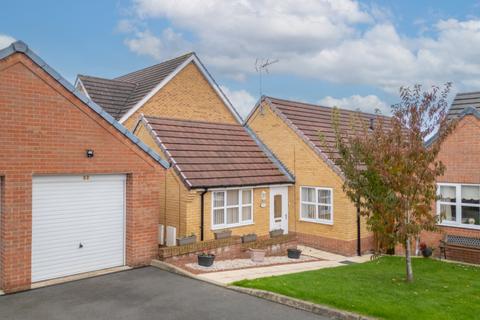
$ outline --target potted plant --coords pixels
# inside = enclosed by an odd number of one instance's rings
[[[232,231],[227,229],[222,230],[214,231],[215,238],[216,240],[230,238],[231,236]]]
[[[201,266],[208,267],[212,266],[213,263],[216,255],[205,252],[203,252],[197,255],[198,260],[198,264]]]
[[[282,229],[278,229],[270,231],[270,236],[271,238],[280,236],[284,234],[284,230]]]
[[[179,246],[191,244],[196,242],[196,235],[192,233],[190,236],[180,237],[182,238],[177,238],[177,246]]]
[[[293,259],[299,259],[302,251],[296,248],[288,248],[287,250],[287,254],[288,258]]]
[[[265,257],[266,250],[264,249],[257,249],[249,248],[251,260],[254,262],[263,262]]]
[[[422,254],[423,257],[428,258],[432,255],[433,251],[433,248],[427,246],[426,243],[422,242],[421,244],[420,242],[420,250]]]
[[[241,239],[242,239],[242,243],[244,243],[253,242],[257,240],[257,235],[253,233],[249,234],[247,234],[242,236]]]

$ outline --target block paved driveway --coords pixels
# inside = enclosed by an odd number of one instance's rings
[[[177,275],[151,267],[146,267],[48,287],[4,296],[0,296],[0,319],[31,319],[40,320],[47,319],[51,320],[58,319],[66,320],[71,319],[163,319],[206,319],[210,320],[223,319],[233,320],[258,319],[272,320],[293,319],[326,319],[313,314],[226,289],[196,280]]]

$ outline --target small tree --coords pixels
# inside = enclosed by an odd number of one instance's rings
[[[447,122],[448,103],[446,99],[451,86],[448,82],[443,88],[433,87],[427,91],[423,91],[421,85],[400,89],[401,102],[392,107],[392,117],[375,116],[373,121],[362,114],[358,114],[351,119],[350,127],[346,131],[346,125],[339,120],[344,119],[337,108],[333,113],[335,132],[335,148],[338,155],[337,163],[345,177],[343,188],[352,201],[360,208],[360,212],[366,219],[368,227],[387,248],[391,248],[400,243],[405,247],[407,281],[413,281],[413,272],[411,262],[411,243],[424,230],[435,230],[437,219],[432,213],[432,204],[436,199],[436,178],[444,174],[445,167],[437,158],[441,144],[452,129],[452,125]],[[427,146],[424,142],[434,134],[436,138]]]

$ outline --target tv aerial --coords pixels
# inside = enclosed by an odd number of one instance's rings
[[[280,61],[278,59],[272,60],[268,58],[263,58],[261,59],[257,58],[255,62],[255,69],[259,74],[259,92],[261,97],[263,92],[263,88],[262,77],[264,72],[268,74],[269,74],[269,66],[278,62]]]

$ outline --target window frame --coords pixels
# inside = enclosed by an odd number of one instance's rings
[[[480,230],[480,225],[475,225],[464,223],[462,223],[462,206],[475,207],[480,208],[480,204],[462,203],[462,186],[472,186],[480,188],[480,184],[462,183],[437,183],[437,188],[436,192],[437,196],[436,207],[436,211],[437,217],[441,217],[440,209],[441,205],[455,205],[456,215],[456,221],[442,220],[437,224],[441,226],[455,227],[469,229],[475,229]],[[440,201],[440,187],[442,186],[451,187],[455,187],[455,193],[456,201],[454,202]]]
[[[316,223],[329,225],[333,225],[334,221],[334,209],[333,188],[325,187],[305,186],[301,186],[299,196],[300,196],[299,207],[299,213],[300,221]],[[307,218],[303,217],[302,206],[303,204],[310,205],[315,205],[315,218]],[[315,189],[315,202],[303,201],[302,198],[302,193],[304,189]],[[318,206],[326,206],[330,207],[330,219],[322,219],[318,218]],[[325,190],[330,192],[330,204],[326,203],[320,203],[318,198],[318,194],[319,190]]]
[[[229,189],[211,190],[211,230],[218,230],[222,229],[239,227],[254,224],[254,195],[253,188],[249,187],[243,188],[235,188]],[[227,208],[238,208],[239,216],[239,222],[235,223],[227,224]],[[227,205],[227,191],[238,191],[238,205]],[[224,209],[223,210],[224,224],[214,224],[214,210]],[[224,205],[219,207],[214,206],[216,193],[223,193],[224,197]],[[247,220],[242,220],[243,207],[251,207],[251,219]],[[251,198],[251,202],[248,204],[243,204],[243,192],[249,190],[250,190]]]

